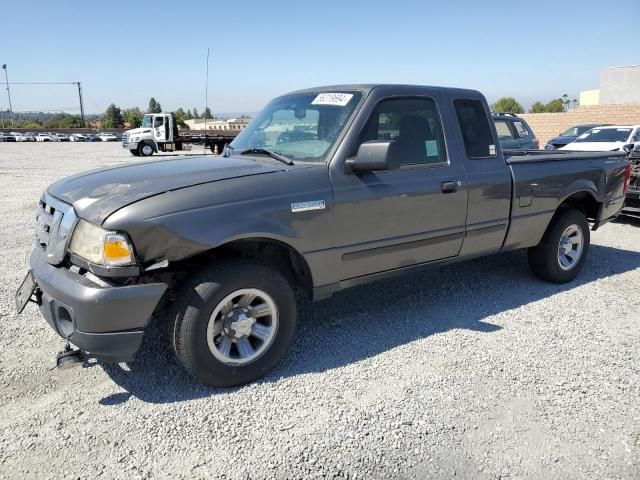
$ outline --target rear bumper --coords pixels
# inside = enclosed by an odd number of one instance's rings
[[[71,343],[103,360],[116,362],[133,360],[141,344],[145,329],[155,308],[168,286],[163,283],[144,284],[121,287],[103,287],[63,267],[55,267],[47,262],[42,251],[37,247],[31,255],[31,269],[37,285],[40,310],[46,321],[62,337],[68,339]]]

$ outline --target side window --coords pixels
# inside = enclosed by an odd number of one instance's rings
[[[638,129],[635,134],[632,140],[632,142],[640,142],[640,129]]]
[[[529,133],[528,129],[524,126],[522,122],[517,121],[513,123],[513,124],[516,130],[518,137],[523,138],[521,137],[526,137],[530,134]]]
[[[477,100],[454,100],[454,106],[465,147],[467,157],[472,158],[484,158],[496,156],[496,149],[488,118],[482,102]]]
[[[154,128],[155,128],[159,127],[163,125],[163,117],[155,117],[154,120]]]
[[[422,165],[446,163],[447,159],[443,132],[440,117],[434,100],[427,98],[401,98],[380,101],[376,106],[352,153],[355,155],[360,144],[374,140],[386,140],[393,141],[396,152],[399,156],[401,165]]]
[[[494,120],[498,137],[501,140],[510,140],[515,139],[509,126],[505,120]]]

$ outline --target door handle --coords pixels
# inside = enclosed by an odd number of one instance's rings
[[[453,193],[457,191],[457,187],[458,185],[456,181],[446,181],[441,183],[441,187],[442,193]]]

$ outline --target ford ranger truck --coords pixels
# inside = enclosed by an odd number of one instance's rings
[[[97,358],[110,362],[133,361],[151,320],[169,322],[167,337],[181,365],[203,383],[216,386],[238,385],[257,379],[276,366],[296,333],[296,301],[306,293],[311,299],[323,299],[342,289],[406,272],[518,249],[527,249],[529,264],[536,277],[555,283],[571,282],[586,266],[591,232],[619,215],[631,172],[624,152],[592,152],[502,151],[485,97],[474,90],[404,85],[347,85],[300,90],[274,99],[225,150],[223,155],[145,161],[73,175],[48,186],[37,204],[37,222],[30,269],[16,296],[18,312],[31,300],[37,303],[45,320],[61,337]]]

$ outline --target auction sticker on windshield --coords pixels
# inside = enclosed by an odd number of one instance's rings
[[[321,93],[310,103],[313,105],[325,105],[342,106],[342,107],[346,106],[353,97],[353,94],[341,93]]]

